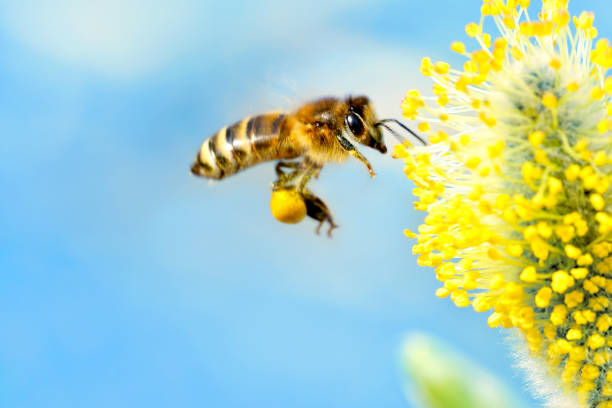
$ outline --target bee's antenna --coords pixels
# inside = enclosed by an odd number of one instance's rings
[[[400,135],[387,125],[386,125],[382,123],[376,123],[375,125],[376,127],[380,126],[383,127],[391,133],[399,142],[403,143],[403,142],[407,139]]]
[[[427,145],[427,142],[421,137],[397,119],[383,119],[374,124],[377,126],[381,126],[389,131],[397,138],[401,141],[406,140],[404,138],[392,129],[388,125],[384,124],[387,122],[391,122],[395,123],[408,132],[421,143],[424,145]]]

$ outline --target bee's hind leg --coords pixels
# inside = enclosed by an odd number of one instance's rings
[[[318,235],[322,226],[325,222],[329,222],[329,228],[327,232],[328,237],[331,237],[333,229],[337,228],[339,226],[334,223],[331,213],[326,204],[318,197],[313,194],[310,191],[306,190],[301,193],[306,205],[307,214],[309,217],[319,221],[319,223],[315,230]]]
[[[283,170],[284,169],[293,169],[295,170],[289,174],[294,174],[296,168],[297,170],[302,162],[297,161],[299,162],[283,161],[282,160],[278,162],[277,163],[275,167],[275,171],[278,177],[280,178],[287,175]]]
[[[289,161],[280,161],[276,164],[275,169],[278,178],[273,184],[273,189],[275,190],[285,188],[292,183],[295,182],[295,188],[297,192],[301,194],[312,177],[317,177],[322,167],[305,159],[304,161],[297,161],[293,162]],[[293,169],[290,173],[285,173],[282,169]]]
[[[273,188],[276,189],[283,188],[287,184],[293,181],[300,173],[299,169],[301,162],[278,161],[275,167],[275,171],[277,175],[277,180],[273,184]],[[288,173],[284,173],[283,169],[295,169]]]

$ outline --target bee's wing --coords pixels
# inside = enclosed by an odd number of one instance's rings
[[[267,74],[263,80],[258,84],[255,94],[259,99],[259,106],[265,110],[272,110],[281,106],[283,111],[288,112],[296,110],[304,101],[298,92],[299,87],[296,81],[284,72],[276,71]]]

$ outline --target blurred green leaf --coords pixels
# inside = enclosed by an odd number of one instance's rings
[[[405,374],[405,386],[408,398],[417,406],[428,408],[510,408],[525,407],[509,393],[507,387],[491,373],[475,364],[445,343],[424,333],[414,333],[407,337],[402,347],[402,367]]]

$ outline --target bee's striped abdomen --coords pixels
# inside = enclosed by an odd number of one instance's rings
[[[252,117],[248,117],[228,127],[224,127],[211,137],[204,141],[191,168],[192,173],[199,176],[215,179],[221,179],[260,162],[288,157],[281,147],[281,125],[286,115],[279,113],[270,113]]]

